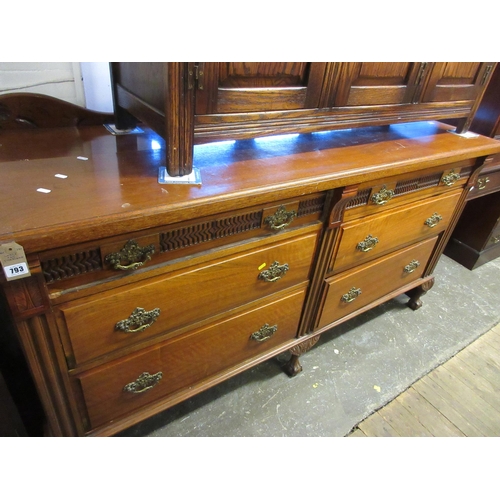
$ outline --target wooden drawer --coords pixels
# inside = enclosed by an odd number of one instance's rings
[[[474,187],[470,192],[468,199],[476,198],[493,192],[500,191],[500,167],[497,167],[499,170],[489,173],[485,173],[480,175]]]
[[[314,232],[288,239],[253,250],[208,262],[200,266],[185,268],[179,271],[96,295],[92,298],[73,301],[60,307],[58,315],[59,328],[64,338],[68,359],[73,356],[76,364],[80,364],[107,353],[139,343],[160,334],[184,327],[308,280],[317,238],[317,227]],[[262,280],[262,275],[267,272],[271,274],[270,281]],[[275,267],[285,274],[271,273]]]
[[[486,243],[485,248],[485,249],[489,249],[491,247],[498,245],[500,245],[500,217],[497,222],[497,223],[493,229],[490,237]]]
[[[332,259],[330,270],[337,272],[353,266],[361,264],[408,244],[442,232],[447,228],[461,194],[460,190],[449,194],[435,197],[393,210],[377,216],[366,217],[354,222],[346,223],[341,227],[340,244]],[[431,218],[429,225],[425,223]],[[437,213],[437,218],[433,217]]]
[[[412,203],[432,197],[448,193],[460,186],[464,186],[467,182],[475,163],[475,159],[468,159],[420,172],[417,176],[413,174],[405,174],[384,179],[382,183],[375,185],[368,183],[363,183],[358,186],[356,196],[347,204],[343,220],[349,222],[359,218],[374,215]]]
[[[350,271],[326,280],[323,297],[323,305],[317,327],[321,328],[368,305],[386,294],[398,289],[421,277],[438,238],[436,237],[389,255],[366,265],[354,271]]]
[[[156,347],[76,376],[80,381],[86,408],[92,428],[118,417],[182,389],[189,387],[236,365],[260,356],[269,350],[294,339],[296,335],[303,302],[305,295],[305,287],[271,302],[194,332],[173,338]],[[138,393],[127,392],[124,388],[138,379],[144,372],[157,377],[151,385],[159,379],[158,383],[149,389]],[[265,340],[259,341],[252,338],[252,334],[260,332],[271,336]],[[262,328],[267,324],[269,328],[266,332]]]
[[[82,285],[108,282],[125,279],[134,280],[137,276],[161,264],[185,258],[221,247],[236,244],[256,238],[278,234],[316,222],[321,218],[325,197],[324,192],[281,201],[278,205],[274,203],[236,210],[207,217],[177,223],[77,245],[70,246],[40,253],[39,257],[45,281],[53,297],[80,289]]]

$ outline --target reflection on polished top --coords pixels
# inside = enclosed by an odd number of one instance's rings
[[[104,237],[114,233],[120,224],[126,231],[166,224],[237,208],[238,203],[248,205],[249,196],[257,203],[315,192],[392,175],[393,170],[399,173],[434,166],[439,159],[450,157],[450,161],[491,154],[500,150],[499,142],[481,136],[465,137],[452,133],[454,128],[434,121],[398,125],[225,142],[197,145],[194,151],[194,165],[200,169],[203,185],[199,186],[157,184],[158,169],[165,161],[164,140],[149,129],[143,128],[144,133],[119,136],[112,135],[102,126],[70,127],[57,129],[7,130],[0,134],[0,241],[16,240],[28,251],[37,251],[63,244],[67,234],[73,242]],[[85,220],[85,229],[78,227]]]

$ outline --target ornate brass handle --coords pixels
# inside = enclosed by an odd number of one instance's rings
[[[388,190],[385,185],[380,189],[380,191],[379,192],[372,195],[371,199],[374,204],[379,205],[383,205],[387,203],[394,195],[394,190]]]
[[[500,242],[500,236],[494,236],[490,238],[492,239],[491,240],[493,244],[496,244]]]
[[[263,271],[258,275],[258,279],[268,282],[273,282],[277,281],[283,277],[289,269],[289,265],[287,264],[280,265],[278,261],[274,261],[268,269]]]
[[[460,179],[460,174],[456,173],[455,173],[453,169],[449,174],[443,176],[441,180],[442,180],[443,184],[449,186],[453,185],[456,181]]]
[[[150,327],[160,315],[160,309],[156,308],[150,311],[146,311],[144,308],[137,307],[127,319],[119,321],[115,324],[115,329],[123,331],[127,333],[136,333],[141,332]]]
[[[412,273],[413,272],[420,266],[420,262],[417,260],[412,260],[409,264],[404,267],[404,272],[408,274]]]
[[[163,375],[161,371],[153,375],[152,375],[147,372],[142,373],[135,381],[129,383],[124,386],[123,391],[132,393],[137,394],[145,392],[151,389],[159,383]]]
[[[488,177],[484,177],[486,178],[482,178],[478,179],[478,190],[482,190],[486,188],[486,184],[490,181]]]
[[[424,224],[431,228],[436,226],[442,219],[442,216],[435,212],[435,213],[424,222]]]
[[[295,210],[287,211],[285,206],[281,205],[274,214],[265,218],[264,222],[269,225],[271,229],[278,231],[290,225],[297,215],[297,213]]]
[[[373,237],[373,236],[369,234],[363,241],[358,243],[356,247],[356,249],[363,252],[367,252],[373,249],[375,246],[379,241],[377,237]]]
[[[134,270],[144,265],[151,257],[155,250],[153,244],[145,247],[140,247],[137,242],[133,240],[129,240],[119,252],[109,254],[105,257],[105,261],[109,264],[116,270]]]
[[[349,291],[349,292],[341,296],[341,301],[345,303],[349,303],[355,300],[362,293],[360,288],[352,287]]]
[[[277,330],[277,325],[271,326],[267,323],[261,327],[258,331],[253,333],[250,335],[250,339],[259,342],[263,342],[270,339],[274,334]]]

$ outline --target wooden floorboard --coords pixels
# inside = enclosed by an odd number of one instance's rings
[[[472,343],[448,361],[425,376],[396,398],[358,424],[358,425],[347,437],[465,437],[500,436],[500,323]]]

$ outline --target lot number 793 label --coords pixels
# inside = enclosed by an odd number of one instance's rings
[[[31,276],[31,274],[23,247],[15,242],[0,243],[0,261],[7,281],[14,280]]]
[[[15,277],[19,277],[31,275],[29,269],[25,262],[21,262],[13,265],[8,265],[4,267],[4,272],[7,279]]]

